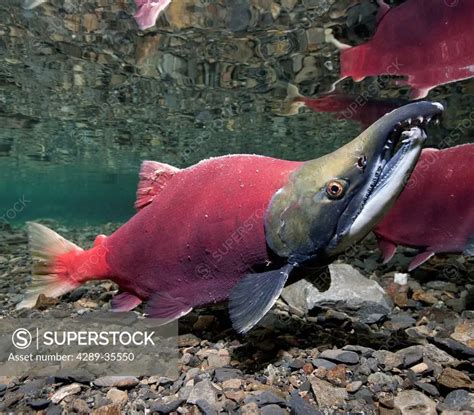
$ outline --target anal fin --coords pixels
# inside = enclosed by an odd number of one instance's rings
[[[464,255],[467,256],[474,256],[474,235],[470,237],[463,252]]]
[[[386,264],[393,259],[397,249],[397,246],[393,243],[387,240],[380,237],[377,237],[378,246],[383,256],[383,264]]]
[[[112,306],[112,310],[115,312],[125,312],[130,311],[139,305],[142,301],[140,298],[128,292],[122,292],[113,297],[111,302]]]
[[[433,256],[435,255],[435,253],[431,251],[423,251],[414,257],[414,259],[410,262],[408,270],[410,272],[412,271],[427,261]]]
[[[168,293],[155,293],[149,301],[145,312],[151,317],[160,320],[158,324],[165,324],[175,320],[189,313],[194,308],[187,303],[185,298],[179,297],[174,297]]]
[[[229,297],[229,311],[233,326],[236,331],[240,333],[244,333],[248,331],[260,321],[264,315],[268,312],[280,295],[288,278],[293,266],[288,264],[280,269],[257,274],[251,274],[247,275],[241,280],[233,288]]]

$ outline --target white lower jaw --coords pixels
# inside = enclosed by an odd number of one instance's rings
[[[364,237],[383,217],[393,205],[401,192],[421,152],[424,139],[425,137],[421,136],[413,139],[411,147],[401,160],[389,179],[385,180],[385,183],[376,189],[358,216],[353,223],[347,235],[352,240],[357,240]]]

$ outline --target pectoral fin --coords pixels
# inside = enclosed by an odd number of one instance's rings
[[[410,262],[408,270],[410,272],[412,271],[427,261],[433,256],[435,255],[435,252],[429,251],[424,251],[416,255],[414,259]]]
[[[235,330],[240,333],[244,333],[248,331],[259,322],[264,315],[268,312],[278,298],[294,266],[289,264],[279,269],[257,274],[250,274],[244,277],[232,290],[229,299],[229,313]]]

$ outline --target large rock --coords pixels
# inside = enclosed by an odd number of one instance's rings
[[[390,299],[381,286],[376,282],[365,277],[357,270],[351,266],[346,264],[333,264],[329,266],[331,277],[331,284],[327,291],[321,292],[312,284],[305,280],[301,280],[285,288],[282,293],[282,297],[290,306],[304,310],[309,310],[317,306],[334,306],[342,308],[355,309],[359,309],[362,314],[366,314],[381,313],[386,314],[392,309],[393,305]]]

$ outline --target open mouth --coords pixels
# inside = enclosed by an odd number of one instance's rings
[[[406,157],[410,155],[412,149],[424,142],[427,139],[426,128],[429,123],[439,124],[440,114],[435,114],[424,117],[419,115],[415,118],[409,118],[396,124],[388,138],[381,156],[381,159],[373,178],[355,216],[357,216],[362,212],[371,196],[376,192],[384,187],[400,168]]]

